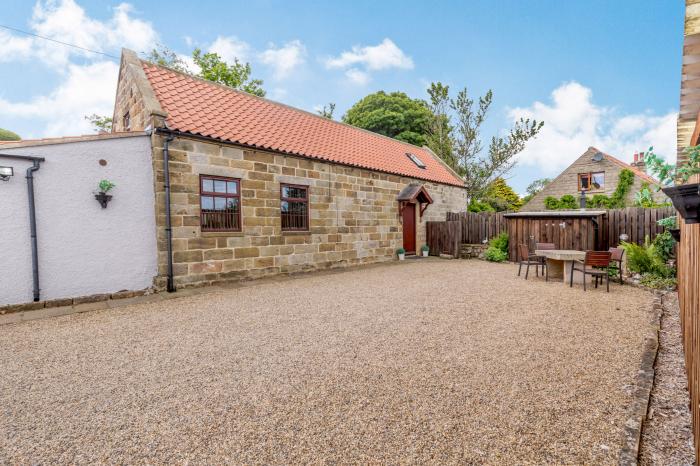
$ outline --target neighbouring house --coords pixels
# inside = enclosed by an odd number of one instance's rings
[[[415,146],[140,60],[135,53],[125,50],[122,55],[114,114],[114,131],[152,130],[158,239],[158,286],[179,286],[392,260],[400,246],[413,254],[425,240],[425,222],[431,220],[444,220],[447,211],[465,211],[466,195],[462,179],[427,148]],[[168,157],[168,172],[164,171],[164,157]]]
[[[25,308],[43,307],[45,301],[53,301],[52,305],[67,305],[73,302],[71,298],[127,296],[131,290],[151,289],[157,270],[155,200],[150,137],[143,131],[67,138],[61,138],[0,143],[0,166],[7,175],[0,180],[0,240],[2,252],[0,264],[0,306],[40,301]],[[112,199],[104,209],[95,198],[99,182],[105,178],[115,184]],[[30,172],[32,177],[36,231],[36,265],[33,260],[29,194],[27,177]]]
[[[652,188],[658,187],[658,181],[646,174],[642,154],[635,154],[633,164],[628,164],[593,147],[589,147],[584,153],[541,191],[530,199],[520,210],[525,212],[546,210],[545,199],[550,196],[558,198],[565,195],[573,195],[577,201],[577,205],[583,191],[590,197],[596,194],[611,196],[616,190],[620,173],[624,169],[630,170],[634,176],[633,183],[626,197],[626,201],[629,206],[633,203],[634,196],[646,183]],[[659,202],[665,202],[665,197],[662,192],[651,189],[655,200]]]

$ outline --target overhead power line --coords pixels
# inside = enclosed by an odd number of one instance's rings
[[[116,56],[107,53],[94,50],[83,47],[54,39],[12,27],[0,24],[0,27],[6,29],[24,34],[66,46],[97,54],[99,54],[113,59],[120,60],[120,58]]]

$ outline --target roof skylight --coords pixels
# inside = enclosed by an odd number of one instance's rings
[[[406,153],[407,157],[421,169],[425,169],[426,165],[414,154],[410,153]]]

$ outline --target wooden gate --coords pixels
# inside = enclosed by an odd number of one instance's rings
[[[426,232],[427,242],[431,255],[439,256],[441,254],[448,254],[458,259],[459,255],[462,234],[460,221],[446,221],[442,222],[430,221],[426,223]]]

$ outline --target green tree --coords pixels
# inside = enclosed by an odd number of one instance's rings
[[[85,120],[87,120],[92,124],[94,132],[111,132],[112,128],[112,117],[97,115],[98,114],[93,114],[84,116]]]
[[[527,203],[530,199],[543,190],[545,186],[553,180],[550,178],[540,178],[542,179],[537,179],[530,183],[526,189],[527,195],[523,199],[523,204]]]
[[[423,100],[410,98],[404,92],[395,92],[388,94],[383,91],[379,91],[363,98],[352,106],[342,118],[343,122],[374,132],[420,146],[426,144],[426,135],[432,116],[427,104]]]
[[[317,113],[321,116],[330,120],[334,120],[333,116],[336,105],[335,103],[330,103],[328,104],[323,106],[323,108],[319,110],[317,110]]]
[[[492,182],[485,191],[484,195],[481,200],[487,203],[496,211],[503,211],[507,210],[516,211],[523,205],[523,202],[519,195],[511,188],[503,178],[499,177]]]
[[[205,79],[253,94],[261,97],[265,97],[265,92],[262,87],[263,81],[259,79],[251,79],[252,68],[249,63],[242,64],[235,58],[233,64],[229,64],[222,60],[218,54],[212,52],[204,53],[199,49],[195,49],[192,56],[194,61],[200,68],[199,76]]]
[[[21,137],[17,134],[11,131],[1,128],[0,129],[0,141],[17,141],[21,140]]]
[[[191,72],[182,58],[174,52],[162,44],[158,44],[155,48],[152,49],[146,57],[146,60],[161,66],[169,67],[178,71],[191,74]]]
[[[536,137],[544,123],[533,120],[521,118],[510,130],[507,136],[492,136],[486,156],[480,156],[483,148],[480,134],[480,130],[492,102],[492,91],[488,91],[484,96],[479,98],[476,109],[474,99],[470,98],[466,88],[459,92],[456,99],[452,100],[452,108],[456,115],[456,129],[453,159],[456,164],[453,168],[464,177],[468,196],[479,196],[496,179],[504,176],[515,166],[515,156],[523,150],[528,140]]]
[[[452,167],[456,165],[453,156],[453,128],[450,121],[449,113],[450,108],[449,87],[439,82],[431,84],[428,90],[429,100],[428,105],[432,115],[430,120],[426,142],[433,152]]]
[[[251,78],[252,69],[249,63],[241,63],[235,58],[233,64],[226,63],[218,54],[212,52],[204,53],[198,48],[192,52],[193,61],[200,69],[198,77],[221,84],[259,96],[264,97],[263,80]],[[158,65],[168,67],[184,73],[194,74],[187,66],[184,60],[176,53],[160,44],[147,55],[146,59]]]

